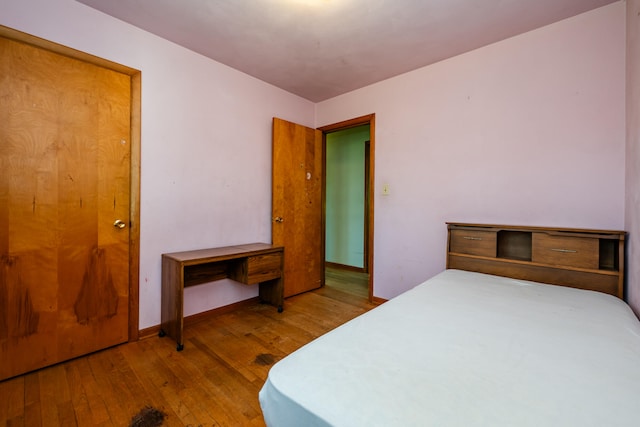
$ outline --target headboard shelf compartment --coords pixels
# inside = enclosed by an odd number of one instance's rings
[[[622,231],[543,227],[453,223],[447,223],[448,229],[447,268],[474,271],[526,280],[599,291],[623,298],[624,254],[625,247],[624,242],[626,233]]]
[[[497,257],[502,258],[518,260],[531,261],[532,257],[532,233],[530,232],[515,230],[497,230]]]

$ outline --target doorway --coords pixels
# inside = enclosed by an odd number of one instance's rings
[[[368,190],[366,157],[369,143],[369,125],[362,125],[357,127],[337,131],[326,134],[326,163],[325,170],[326,180],[325,203],[325,262],[329,266],[368,274],[366,238],[366,206]]]
[[[373,302],[373,199],[370,194],[374,184],[373,166],[374,162],[375,115],[373,114],[319,128],[323,133],[324,166],[323,207],[325,250],[325,283],[329,277],[335,278],[336,271],[346,273],[357,283],[364,280],[367,284],[368,299]]]
[[[325,284],[325,227],[326,219],[325,204],[326,182],[326,138],[329,133],[365,125],[369,125],[369,142],[366,146],[366,181],[364,234],[364,264],[367,270],[367,292],[369,301],[374,302],[373,291],[373,199],[370,192],[374,185],[375,115],[372,114],[315,129],[274,117],[273,121],[272,154],[272,244],[286,248],[284,267],[284,294],[285,298],[321,287]]]

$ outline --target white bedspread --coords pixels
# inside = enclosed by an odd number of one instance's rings
[[[640,426],[640,324],[628,306],[621,300],[604,294],[456,270],[447,270],[428,281],[313,341],[274,365],[260,393],[260,401],[267,426],[404,426],[563,426]]]

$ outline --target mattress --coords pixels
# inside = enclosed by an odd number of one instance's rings
[[[605,294],[457,270],[446,270],[433,278],[322,336],[281,360],[273,366],[259,396],[267,426],[564,426],[640,426],[640,324],[630,308],[621,300]]]

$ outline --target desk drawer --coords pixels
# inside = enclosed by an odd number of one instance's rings
[[[281,251],[276,253],[266,254],[262,255],[252,256],[247,259],[247,284],[253,284],[268,280],[275,279],[281,277],[282,261],[282,255]]]
[[[538,263],[589,269],[599,269],[599,239],[587,237],[559,236],[542,233],[533,233],[532,242],[532,261]]]
[[[450,231],[450,246],[449,251],[456,253],[492,257],[496,257],[496,246],[497,236],[496,232],[492,231],[469,230],[463,229],[458,229]]]

